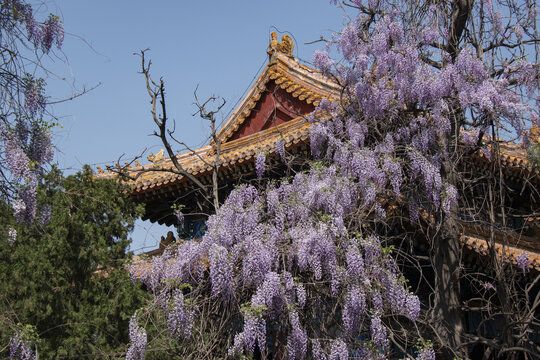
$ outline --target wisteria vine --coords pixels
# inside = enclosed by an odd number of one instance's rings
[[[45,81],[38,77],[43,67],[43,54],[49,54],[54,45],[60,50],[64,37],[64,29],[59,17],[51,14],[43,21],[38,21],[32,5],[23,0],[4,0],[0,6],[0,44],[2,61],[0,67],[0,155],[0,195],[5,203],[11,203],[15,219],[22,223],[33,223],[37,218],[42,226],[49,221],[51,207],[38,208],[36,197],[37,187],[42,177],[46,165],[52,160],[54,152],[50,132],[52,125],[46,118]],[[22,331],[16,329],[10,343],[10,359],[39,359],[33,332],[30,340],[28,336],[29,330]],[[15,245],[17,237],[17,229],[8,226],[4,231],[10,245]]]
[[[218,212],[207,220],[208,231],[201,241],[186,242],[165,251],[164,255],[132,264],[130,270],[133,279],[141,282],[153,293],[181,306],[190,297],[190,317],[177,308],[166,308],[169,334],[178,340],[191,338],[194,324],[185,321],[197,321],[197,298],[203,294],[221,306],[234,307],[241,316],[241,326],[234,325],[234,339],[228,350],[229,356],[256,353],[271,354],[279,341],[289,359],[347,359],[351,356],[381,359],[393,353],[396,340],[391,337],[393,324],[400,322],[410,329],[422,315],[423,303],[409,288],[393,255],[390,241],[377,232],[377,227],[391,221],[395,209],[400,208],[409,213],[410,227],[418,224],[421,213],[436,215],[440,220],[450,216],[458,201],[457,185],[443,172],[443,164],[451,155],[449,151],[461,146],[489,150],[481,138],[494,119],[507,124],[508,136],[523,139],[530,124],[538,121],[538,111],[515,89],[525,86],[531,94],[535,92],[537,67],[522,60],[493,76],[471,45],[466,45],[457,52],[438,46],[439,54],[433,62],[425,61],[434,44],[450,42],[445,24],[435,21],[438,9],[432,6],[429,16],[415,28],[404,28],[401,15],[389,1],[355,1],[351,4],[361,10],[329,44],[343,57],[337,62],[326,51],[315,51],[313,61],[319,71],[342,84],[341,98],[322,101],[311,116],[310,145],[313,158],[308,170],[298,172],[291,178],[269,183],[262,189],[245,184],[233,190]],[[490,11],[487,33],[494,37],[503,36],[521,39],[526,24],[515,23],[510,34],[502,26],[500,12]],[[427,340],[416,352],[417,359],[434,359],[435,351]],[[261,152],[255,162],[257,177],[261,180],[266,169],[266,156]],[[274,148],[283,161],[286,156],[282,141]],[[520,268],[528,267],[528,259],[521,255],[518,261]],[[179,293],[178,284],[190,284]],[[309,314],[317,308],[315,319]]]
[[[2,120],[0,124],[0,137],[2,160],[2,185],[2,193],[6,199],[12,201],[15,217],[20,221],[33,222],[36,216],[35,191],[43,171],[43,167],[53,159],[53,148],[50,135],[50,125],[44,119],[46,103],[44,80],[31,75],[25,67],[40,65],[40,58],[28,65],[26,59],[19,55],[18,47],[33,49],[44,54],[49,54],[54,44],[59,50],[63,43],[64,29],[59,17],[51,14],[42,23],[36,19],[33,7],[29,3],[19,0],[4,1],[0,9],[0,17],[1,47],[12,56],[5,58],[2,65],[2,72],[11,76],[2,76],[1,83],[2,90],[0,113]],[[47,216],[40,216],[43,220]]]

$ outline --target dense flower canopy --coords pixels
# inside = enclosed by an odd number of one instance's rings
[[[234,189],[218,211],[207,220],[208,231],[200,242],[186,242],[166,250],[163,255],[129,267],[133,278],[139,280],[163,302],[175,304],[164,308],[169,319],[170,337],[189,339],[202,311],[204,296],[222,309],[236,309],[243,326],[233,319],[234,340],[229,343],[228,355],[277,352],[275,343],[280,341],[290,359],[347,359],[352,355],[368,358],[383,358],[392,353],[392,346],[401,344],[401,351],[415,352],[419,359],[432,359],[435,355],[432,345],[416,332],[414,324],[422,315],[425,304],[409,289],[394,255],[386,226],[394,221],[396,209],[406,212],[408,223],[401,228],[419,226],[420,213],[428,214],[443,227],[454,219],[459,199],[455,171],[451,166],[464,148],[490,152],[488,131],[497,125],[497,135],[526,141],[526,130],[538,120],[538,111],[530,104],[537,89],[537,66],[527,62],[527,55],[509,63],[489,66],[482,54],[483,43],[456,43],[456,36],[461,36],[449,21],[444,4],[426,7],[424,16],[414,22],[391,1],[353,1],[349,5],[358,9],[358,15],[350,18],[344,29],[334,37],[326,51],[315,51],[313,61],[321,72],[342,86],[341,98],[334,101],[322,101],[311,116],[310,145],[314,161],[290,178],[268,183],[258,189],[248,184]],[[503,27],[501,13],[486,1],[471,9],[472,15],[487,9],[483,37],[519,43],[530,29],[531,17],[520,12]],[[391,331],[399,325],[409,330],[407,335],[423,344],[414,351],[409,341],[396,340]],[[267,159],[261,152],[255,162],[257,177],[262,179]],[[287,158],[282,142],[277,142],[275,151],[283,161]],[[444,239],[456,243],[460,234]],[[519,266],[523,267],[527,260],[520,257]],[[470,22],[479,21],[470,14]],[[341,58],[330,57],[336,51]]]

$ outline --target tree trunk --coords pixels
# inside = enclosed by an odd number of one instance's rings
[[[459,210],[457,205],[452,205],[449,215],[442,215],[438,222],[440,226],[432,241],[432,266],[434,270],[433,327],[437,338],[441,346],[441,354],[444,359],[467,358],[467,351],[461,347],[465,328],[465,320],[461,305],[461,291],[459,283],[462,271],[461,260],[460,231],[458,227]],[[449,26],[447,50],[453,59],[457,57],[459,50],[459,45],[471,13],[474,0],[454,0],[452,4],[452,12]],[[442,148],[449,150],[442,165],[441,174],[444,182],[455,186],[457,183],[457,175],[451,155],[455,153],[456,148],[455,139],[459,139],[459,135],[464,115],[457,105],[453,110],[454,115],[450,137],[442,139]]]
[[[461,296],[460,279],[462,274],[460,237],[461,232],[458,226],[459,209],[457,204],[452,204],[449,214],[444,214],[440,209],[435,224],[439,227],[432,240],[432,266],[434,270],[433,325],[436,336],[441,346],[441,352],[444,359],[467,358],[467,350],[462,347],[463,337],[465,329],[465,315],[461,306]],[[450,136],[441,138],[443,149],[448,149],[441,167],[441,176],[444,183],[458,187],[458,173],[455,165],[458,160],[456,139],[459,139],[461,127],[465,116],[459,107],[454,107],[452,119]]]
[[[443,358],[451,360],[455,357],[467,358],[466,350],[461,348],[463,334],[465,329],[464,322],[464,315],[461,308],[460,287],[459,283],[461,274],[460,253],[460,247],[459,238],[460,234],[455,217],[450,216],[444,219],[440,230],[433,240],[433,247],[432,264],[434,271],[434,309],[433,326],[441,343]]]

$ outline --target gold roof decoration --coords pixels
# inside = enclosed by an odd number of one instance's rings
[[[281,43],[277,39],[277,32],[271,32],[271,38],[267,52],[271,56],[277,52],[284,54],[290,57],[293,57],[294,42],[290,36],[286,34],[282,36]]]
[[[161,149],[158,153],[154,155],[153,153],[147,156],[147,160],[153,163],[157,163],[158,162],[164,158],[164,149]]]

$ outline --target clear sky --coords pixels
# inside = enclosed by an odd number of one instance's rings
[[[132,54],[142,49],[150,48],[148,55],[152,60],[152,74],[157,80],[161,76],[165,79],[168,117],[176,122],[177,136],[196,148],[205,144],[209,133],[205,123],[191,114],[195,112],[193,91],[199,84],[199,97],[203,99],[214,94],[226,98],[227,105],[221,115],[224,119],[267,62],[267,49],[270,31],[289,32],[295,41],[295,57],[310,61],[315,50],[325,47],[323,43],[307,44],[324,36],[329,39],[333,31],[340,29],[344,13],[324,0],[261,1],[257,0],[227,1],[208,0],[204,1],[74,0],[55,0],[48,8],[41,8],[38,17],[43,18],[50,12],[60,15],[64,24],[66,35],[62,50],[68,62],[52,57],[52,73],[48,80],[48,92],[52,101],[68,97],[84,88],[98,87],[76,100],[54,105],[51,111],[61,119],[62,129],[57,129],[54,140],[57,147],[56,162],[69,173],[80,169],[83,164],[100,165],[115,163],[121,155],[127,160],[147,149],[147,154],[159,151],[162,147],[157,138],[150,136],[154,128],[143,77],[139,73],[140,59]],[[167,228],[140,221],[133,235],[132,250],[156,248],[160,235],[165,235]]]

